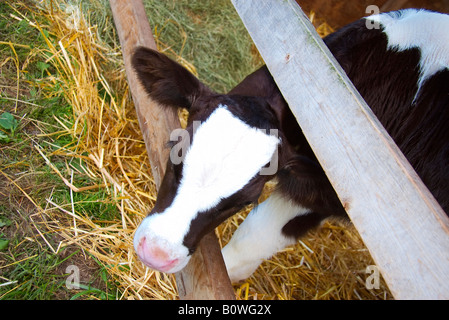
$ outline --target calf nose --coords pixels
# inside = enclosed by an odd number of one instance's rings
[[[143,236],[140,240],[136,250],[140,260],[147,266],[151,268],[159,271],[166,272],[173,268],[178,263],[178,259],[171,259],[170,254],[156,244],[153,243],[144,237]]]

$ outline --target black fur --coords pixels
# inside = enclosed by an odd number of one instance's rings
[[[257,175],[242,189],[206,212],[200,212],[190,225],[190,230],[183,242],[193,252],[203,235],[209,232],[225,219],[249,203],[256,202],[266,181],[276,176],[278,182],[277,191],[300,206],[309,208],[312,213],[294,218],[284,226],[283,233],[289,236],[298,237],[319,224],[324,219],[331,216],[345,217],[345,211],[283,97],[266,67],[261,68],[249,76],[226,95],[214,93],[180,65],[158,52],[144,48],[138,48],[133,57],[132,62],[139,79],[151,97],[164,105],[189,108],[190,114],[188,130],[193,135],[192,124],[194,120],[205,121],[220,104],[226,105],[233,114],[251,126],[262,129],[278,129],[282,143],[279,149],[279,168],[275,176]],[[399,52],[387,49],[387,39],[382,30],[367,29],[363,19],[345,27],[323,39],[363,97],[446,212],[449,210],[449,71],[446,69],[434,75],[424,83],[417,94],[418,87],[420,51],[416,48]],[[170,205],[174,198],[182,175],[182,164],[173,165],[170,161],[154,209],[150,214],[161,212]]]

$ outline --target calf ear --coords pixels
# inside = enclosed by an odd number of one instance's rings
[[[204,85],[192,74],[178,63],[157,51],[143,47],[138,47],[134,52],[132,58],[132,65],[137,74],[138,78],[151,98],[163,105],[189,108],[194,100],[201,95],[207,94],[211,91]]]

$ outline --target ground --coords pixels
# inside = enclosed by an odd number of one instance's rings
[[[43,18],[35,15],[35,10],[32,1],[0,3],[0,73],[0,118],[11,120],[4,115],[13,115],[12,126],[0,121],[0,299],[69,299],[75,297],[102,297],[108,294],[108,278],[102,270],[101,264],[74,245],[58,249],[58,245],[62,240],[57,233],[50,232],[46,227],[47,217],[42,210],[47,206],[46,199],[51,196],[55,199],[67,197],[67,188],[46,164],[36,147],[46,151],[55,146],[70,143],[72,139],[67,135],[54,136],[60,129],[55,117],[65,118],[72,110],[56,87],[50,88],[45,76],[56,71],[44,59],[43,53],[46,46],[44,35],[52,36],[47,32],[40,31],[29,22],[35,19],[41,23],[47,23]],[[66,266],[77,265],[80,271],[80,280],[85,287],[80,290],[67,290],[65,283],[67,277]],[[62,167],[66,163],[54,156],[52,160],[58,166]],[[89,287],[98,290],[89,292]]]
[[[144,145],[123,70],[123,61],[107,0],[47,1],[0,1],[0,299],[177,299],[174,276],[151,271],[138,262],[132,247],[132,235],[137,225],[154,205],[156,191]],[[383,282],[378,290],[366,290],[366,268],[372,261],[360,238],[351,226],[331,222],[263,264],[249,280],[234,287],[238,299],[387,299],[391,297]],[[144,0],[159,49],[188,68],[213,89],[222,92],[228,90],[263,63],[235,11],[229,1],[183,0],[172,1]],[[244,216],[244,212],[231,218],[216,231],[223,246]],[[79,271],[80,289],[67,289],[76,274],[73,270]]]

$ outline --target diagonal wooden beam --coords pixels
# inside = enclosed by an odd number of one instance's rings
[[[235,7],[275,80],[350,217],[370,252],[394,296],[399,299],[449,299],[449,219],[357,91],[295,1],[291,0],[232,0]]]

